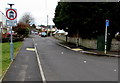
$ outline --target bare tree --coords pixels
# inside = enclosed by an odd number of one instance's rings
[[[20,22],[22,22],[30,25],[30,24],[34,22],[34,18],[29,14],[31,13],[25,13],[19,21]]]

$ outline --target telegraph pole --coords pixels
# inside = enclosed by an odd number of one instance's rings
[[[47,16],[47,37],[48,35],[48,14]]]

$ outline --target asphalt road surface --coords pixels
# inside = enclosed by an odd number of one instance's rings
[[[53,38],[47,37],[41,37],[36,35],[34,38],[35,41],[34,41],[37,48],[38,54],[41,61],[41,63],[43,70],[45,78],[48,81],[118,81],[118,59],[114,57],[110,57],[100,56],[89,55],[83,54],[79,52],[77,52],[70,50],[58,45],[58,44],[56,43],[60,41]]]

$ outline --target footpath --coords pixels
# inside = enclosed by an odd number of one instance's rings
[[[23,41],[23,45],[20,50],[14,61],[12,63],[10,67],[4,77],[2,81],[2,83],[11,82],[26,82],[30,83],[28,82],[38,81],[40,83],[42,82],[42,80],[39,69],[37,61],[36,55],[34,51],[34,43],[32,38],[27,38]]]
[[[76,46],[75,44],[64,42],[66,41],[61,41],[57,44],[71,50],[76,51],[87,54],[99,56],[103,56],[114,57],[118,57],[119,59],[120,55],[120,51],[107,51],[106,55],[104,52],[105,51],[99,51],[95,49],[91,49],[81,46]]]

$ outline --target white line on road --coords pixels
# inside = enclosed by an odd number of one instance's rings
[[[63,52],[60,53],[63,54]]]
[[[39,57],[35,43],[35,40],[33,39],[35,50],[35,51],[37,58],[38,64],[40,71],[40,72],[42,79],[43,83],[47,83],[46,80],[43,70],[40,59],[39,58]]]
[[[37,46],[37,42],[35,45]]]
[[[85,63],[88,61],[84,60],[84,64]]]
[[[71,49],[71,48],[62,44],[58,43],[57,44],[66,48]]]
[[[117,71],[115,68],[114,71]]]

